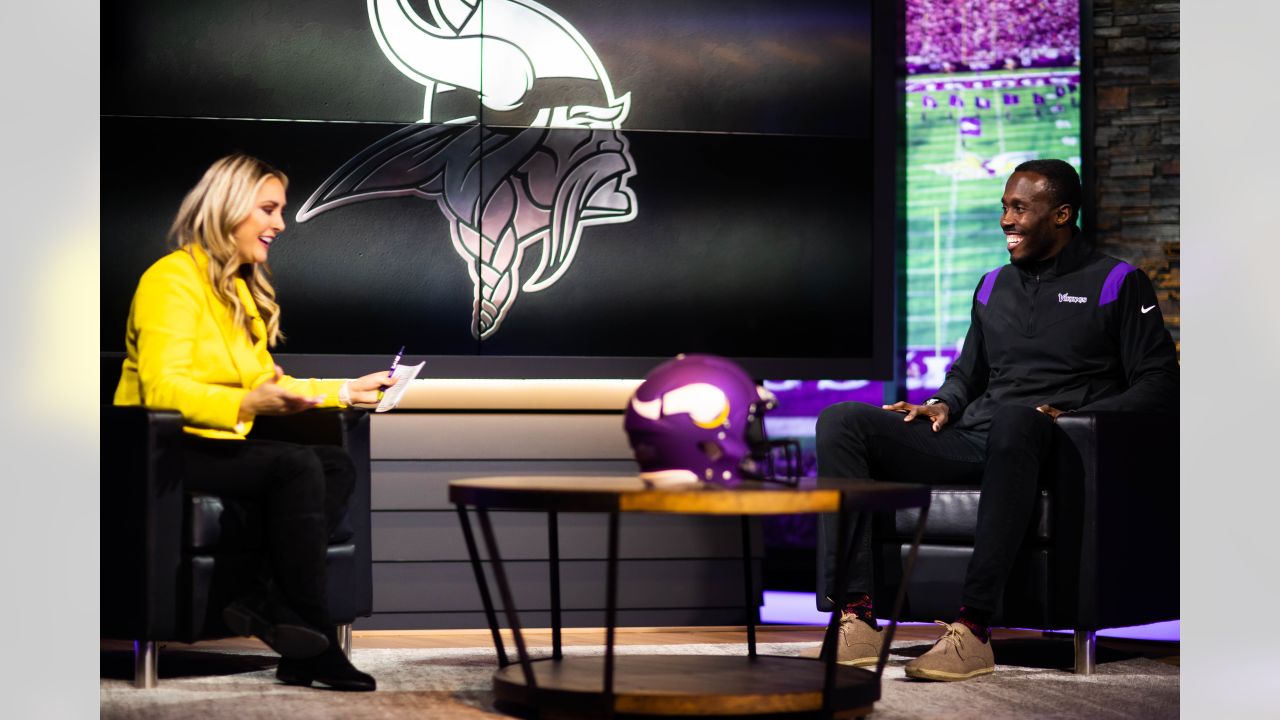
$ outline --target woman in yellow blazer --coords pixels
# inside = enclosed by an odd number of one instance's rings
[[[386,370],[348,381],[303,380],[285,376],[267,349],[281,339],[279,311],[265,265],[270,247],[284,229],[286,176],[259,160],[238,153],[216,161],[184,199],[169,234],[177,249],[150,266],[138,283],[127,322],[126,355],[114,403],[179,410],[184,416],[186,481],[191,489],[256,500],[264,507],[266,560],[257,585],[222,611],[228,627],[244,635],[256,635],[282,655],[276,676],[286,683],[354,690],[374,690],[375,679],[353,667],[338,647],[335,629],[327,614],[325,559],[327,539],[340,520],[354,486],[355,470],[350,458],[342,448],[308,446],[246,438],[256,416],[289,414],[320,406],[341,406],[356,402],[377,402],[380,389],[391,384]]]

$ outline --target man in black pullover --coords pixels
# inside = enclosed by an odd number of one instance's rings
[[[819,475],[937,484],[982,482],[976,536],[957,617],[932,649],[906,666],[907,676],[935,680],[962,680],[993,672],[994,660],[989,641],[991,618],[1032,515],[1042,465],[1053,448],[1053,422],[1061,413],[1098,410],[1177,412],[1178,366],[1174,345],[1164,323],[1150,279],[1135,267],[1098,252],[1076,227],[1082,191],[1076,170],[1062,160],[1032,160],[1019,165],[1006,183],[1000,220],[1011,262],[984,275],[975,290],[971,323],[961,351],[938,392],[921,406],[900,402],[879,408],[861,403],[841,403],[825,409],[816,425]],[[838,660],[844,664],[873,665],[882,645],[871,603],[872,564],[869,532],[852,558],[846,604],[842,611]],[[827,598],[835,597],[835,518],[824,516],[820,533]]]

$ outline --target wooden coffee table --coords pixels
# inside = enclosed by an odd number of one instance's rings
[[[828,478],[806,479],[798,487],[750,481],[732,489],[703,485],[653,489],[636,477],[574,477],[499,477],[459,480],[449,483],[449,500],[456,505],[500,665],[494,676],[494,693],[499,704],[545,716],[609,717],[616,714],[738,716],[780,713],[806,713],[830,717],[860,716],[869,713],[880,696],[880,681],[902,603],[902,592],[915,559],[930,500],[928,486]],[[920,508],[916,536],[903,568],[904,575],[876,670],[838,665],[833,651],[840,615],[833,613],[825,635],[822,659],[758,655],[756,651],[756,607],[753,601],[749,520],[750,516],[839,512],[839,537],[852,537],[849,544],[838,549],[836,588],[845,588],[851,551],[866,528],[866,511],[892,511],[906,508]],[[615,656],[619,519],[624,512],[741,516],[748,654],[744,657],[688,655]],[[564,657],[562,652],[557,513],[608,513],[608,550],[606,578],[606,645],[603,657]],[[551,583],[552,656],[538,660],[529,656],[489,515],[489,510],[528,510],[548,513]],[[504,611],[516,647],[517,661],[509,659],[499,631],[497,617],[469,518],[469,509],[476,513]],[[843,607],[843,596],[834,598],[836,607]]]

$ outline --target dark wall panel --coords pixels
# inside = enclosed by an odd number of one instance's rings
[[[893,183],[875,182],[871,3],[824,0],[718,2],[563,0],[488,0],[472,18],[432,19],[432,7],[465,8],[463,4],[211,0],[195,4],[133,0],[114,6],[103,28],[102,349],[121,350],[129,297],[143,269],[165,251],[163,237],[183,194],[214,158],[237,149],[260,156],[289,173],[290,226],[270,253],[288,341],[280,353],[383,356],[404,344],[414,356],[475,357],[478,376],[570,376],[634,376],[679,352],[706,352],[738,358],[758,377],[872,376],[888,369],[888,308],[876,280],[892,274],[892,246],[875,242],[871,209]],[[407,40],[378,42],[387,18],[403,15],[402,5],[422,21]],[[528,82],[502,98],[521,56],[530,61]],[[590,79],[557,69],[574,56],[593,67]],[[413,54],[437,41],[447,48],[433,66]],[[490,63],[500,48],[517,48],[512,63]],[[466,50],[486,36],[483,81],[480,55]],[[427,76],[462,80],[433,86]]]
[[[864,141],[829,137],[626,132],[637,173],[629,182],[640,209],[632,222],[585,230],[570,274],[547,291],[523,294],[503,329],[481,344],[482,353],[505,355],[541,354],[669,357],[681,352],[707,352],[734,357],[866,357],[872,353],[871,245],[855,236],[870,227],[871,178],[854,170],[871,165],[870,149]]]
[[[397,413],[375,416],[373,427],[373,502],[374,616],[356,623],[362,629],[482,628],[485,623],[456,508],[447,501],[450,480],[486,476],[634,476],[619,418],[617,414],[567,413]],[[740,517],[627,513],[619,518],[619,624],[628,626],[735,625],[747,621],[742,601],[742,537]],[[604,513],[558,513],[559,542],[566,626],[602,627],[608,518]],[[549,626],[548,515],[540,512],[492,511],[492,524],[525,627]],[[759,600],[763,544],[760,520],[750,521],[753,570]],[[489,557],[480,539],[478,519],[472,510],[470,518],[483,558]]]
[[[745,625],[745,612],[741,605],[683,608],[621,609],[617,610],[617,625],[621,627],[683,627],[736,626]],[[379,613],[367,618],[357,618],[354,624],[356,630],[450,629],[474,629],[487,627],[485,616],[481,611],[465,612],[393,612]],[[562,612],[563,627],[582,628],[602,628],[606,625],[605,612],[601,610],[567,610]],[[549,628],[551,624],[550,611],[537,611],[521,612],[520,621],[523,628]],[[497,618],[501,627],[508,627],[505,618],[500,611]],[[513,647],[508,643],[508,653],[514,653]]]
[[[374,460],[371,468],[373,480],[372,497],[372,510],[422,511],[427,510],[453,510],[454,506],[448,502],[448,483],[453,480],[474,477],[523,475],[566,476],[634,475],[638,469],[634,460],[527,460],[464,460],[442,461],[420,460]]]
[[[740,519],[735,517],[697,517],[637,514],[628,516],[619,523],[619,557],[625,559],[652,559],[701,557],[742,558]],[[410,512],[373,512],[373,558],[375,562],[466,561],[468,556],[460,523],[454,511]],[[518,560],[546,559],[550,556],[546,513],[512,512],[492,512],[491,516],[499,549],[505,559]],[[558,515],[559,553],[562,560],[605,559],[607,546],[607,516],[600,514],[563,514]],[[753,534],[752,546],[758,555],[763,546],[757,521],[752,523]]]
[[[612,2],[605,0],[546,0],[542,3],[579,32],[605,68],[616,95],[631,93],[631,108],[623,127],[638,130],[678,130],[869,136],[871,82],[869,3],[826,0],[742,0],[734,3],[663,0]],[[170,0],[130,0],[114,4],[103,20],[102,106],[104,114],[400,122],[415,122],[422,118],[424,88],[397,70],[378,47],[365,3],[294,0],[209,0],[198,3],[175,3]],[[483,121],[495,125],[529,125],[532,109],[601,99],[584,96],[583,82],[539,77],[519,109],[505,112],[483,109]],[[482,116],[477,95],[458,90],[447,99],[456,109],[448,114]],[[420,17],[430,18],[426,2],[413,2]],[[451,62],[465,62],[461,52]]]
[[[371,31],[365,3],[294,0],[208,0],[194,3],[176,3],[169,0],[124,0],[102,16],[102,108],[103,114],[230,118],[270,118],[412,122],[421,118],[423,89],[386,62]]]
[[[618,575],[620,603],[628,609],[653,608],[723,607],[739,604],[743,587],[741,558],[717,560],[629,560],[620,562]],[[468,562],[443,562],[439,563],[375,563],[373,574],[375,587],[374,612],[439,612],[472,611],[482,606],[473,571]],[[561,561],[561,587],[563,607],[567,609],[601,609],[605,607],[605,563],[601,561]],[[504,563],[518,609],[535,611],[550,609],[549,569],[546,561],[513,561]],[[760,593],[758,563],[754,573],[757,599]],[[490,587],[496,594],[496,586],[486,563]]]
[[[282,308],[282,329],[290,338],[277,350],[291,352],[334,352],[344,346],[363,352],[384,351],[389,357],[402,345],[439,354],[476,354],[479,345],[466,329],[471,313],[471,289],[464,265],[449,245],[447,224],[433,206],[410,198],[389,199],[377,205],[354,206],[332,216],[324,227],[293,223],[293,211],[336,164],[395,129],[393,125],[343,124],[105,117],[102,121],[102,165],[103,169],[101,342],[104,350],[123,350],[128,306],[138,279],[148,266],[166,252],[165,236],[183,197],[213,159],[238,150],[268,159],[290,176],[286,228],[270,251],[274,282]],[[459,272],[431,271],[448,267]],[[147,162],[137,161],[145,150]]]
[[[681,352],[707,352],[734,357],[866,358],[872,351],[871,247],[867,243],[839,240],[869,223],[870,180],[849,170],[871,163],[865,142],[839,138],[629,132],[627,163],[646,163],[628,183],[643,211],[628,223],[583,228],[571,270],[550,288],[513,297],[501,327],[482,343],[473,338],[472,288],[467,261],[455,251],[449,220],[458,218],[431,198],[384,197],[337,206],[305,222],[296,222],[294,210],[347,159],[395,132],[397,126],[108,117],[102,120],[103,166],[110,172],[101,213],[105,252],[101,308],[102,348],[121,351],[129,299],[140,273],[165,251],[165,234],[186,189],[196,183],[210,159],[237,150],[271,158],[290,176],[288,226],[270,252],[288,353],[393,352],[403,344],[422,354],[672,356]],[[545,147],[588,131],[526,130],[539,136],[522,154],[492,171],[533,173]],[[535,246],[504,268],[516,281],[532,279],[546,249]],[[461,141],[459,156],[474,152],[463,128],[410,126],[421,134]],[[522,184],[530,197],[553,197],[557,180],[551,170]],[[146,163],[135,161],[141,147],[155,151]],[[388,186],[403,187],[410,172]],[[460,220],[483,224],[475,214]]]

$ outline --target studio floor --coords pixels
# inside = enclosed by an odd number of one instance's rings
[[[276,656],[255,639],[243,638],[161,646],[158,689],[143,690],[132,687],[132,643],[104,640],[101,644],[101,717],[106,718],[264,718],[309,717],[358,718],[492,718],[505,716],[493,704],[492,675],[497,665],[489,632],[484,630],[435,630],[427,631],[355,631],[353,639],[353,662],[379,679],[376,693],[343,693],[286,686],[274,680]],[[927,650],[939,633],[935,625],[900,625],[882,683],[882,696],[871,718],[969,717],[984,720],[1005,717],[1178,717],[1180,648],[1177,642],[1098,638],[1098,674],[1086,677],[1073,674],[1072,637],[1022,630],[995,630],[993,640],[998,669],[993,675],[961,683],[928,683],[906,679],[901,665]],[[619,654],[745,654],[746,633],[742,627],[702,627],[698,628],[620,628],[615,641]],[[757,630],[760,653],[791,657],[818,645],[823,630],[816,626],[762,626]],[[566,655],[601,653],[605,635],[601,629],[565,629],[562,636]],[[535,656],[549,655],[550,630],[526,630],[525,638]],[[509,653],[515,650],[507,636]]]

